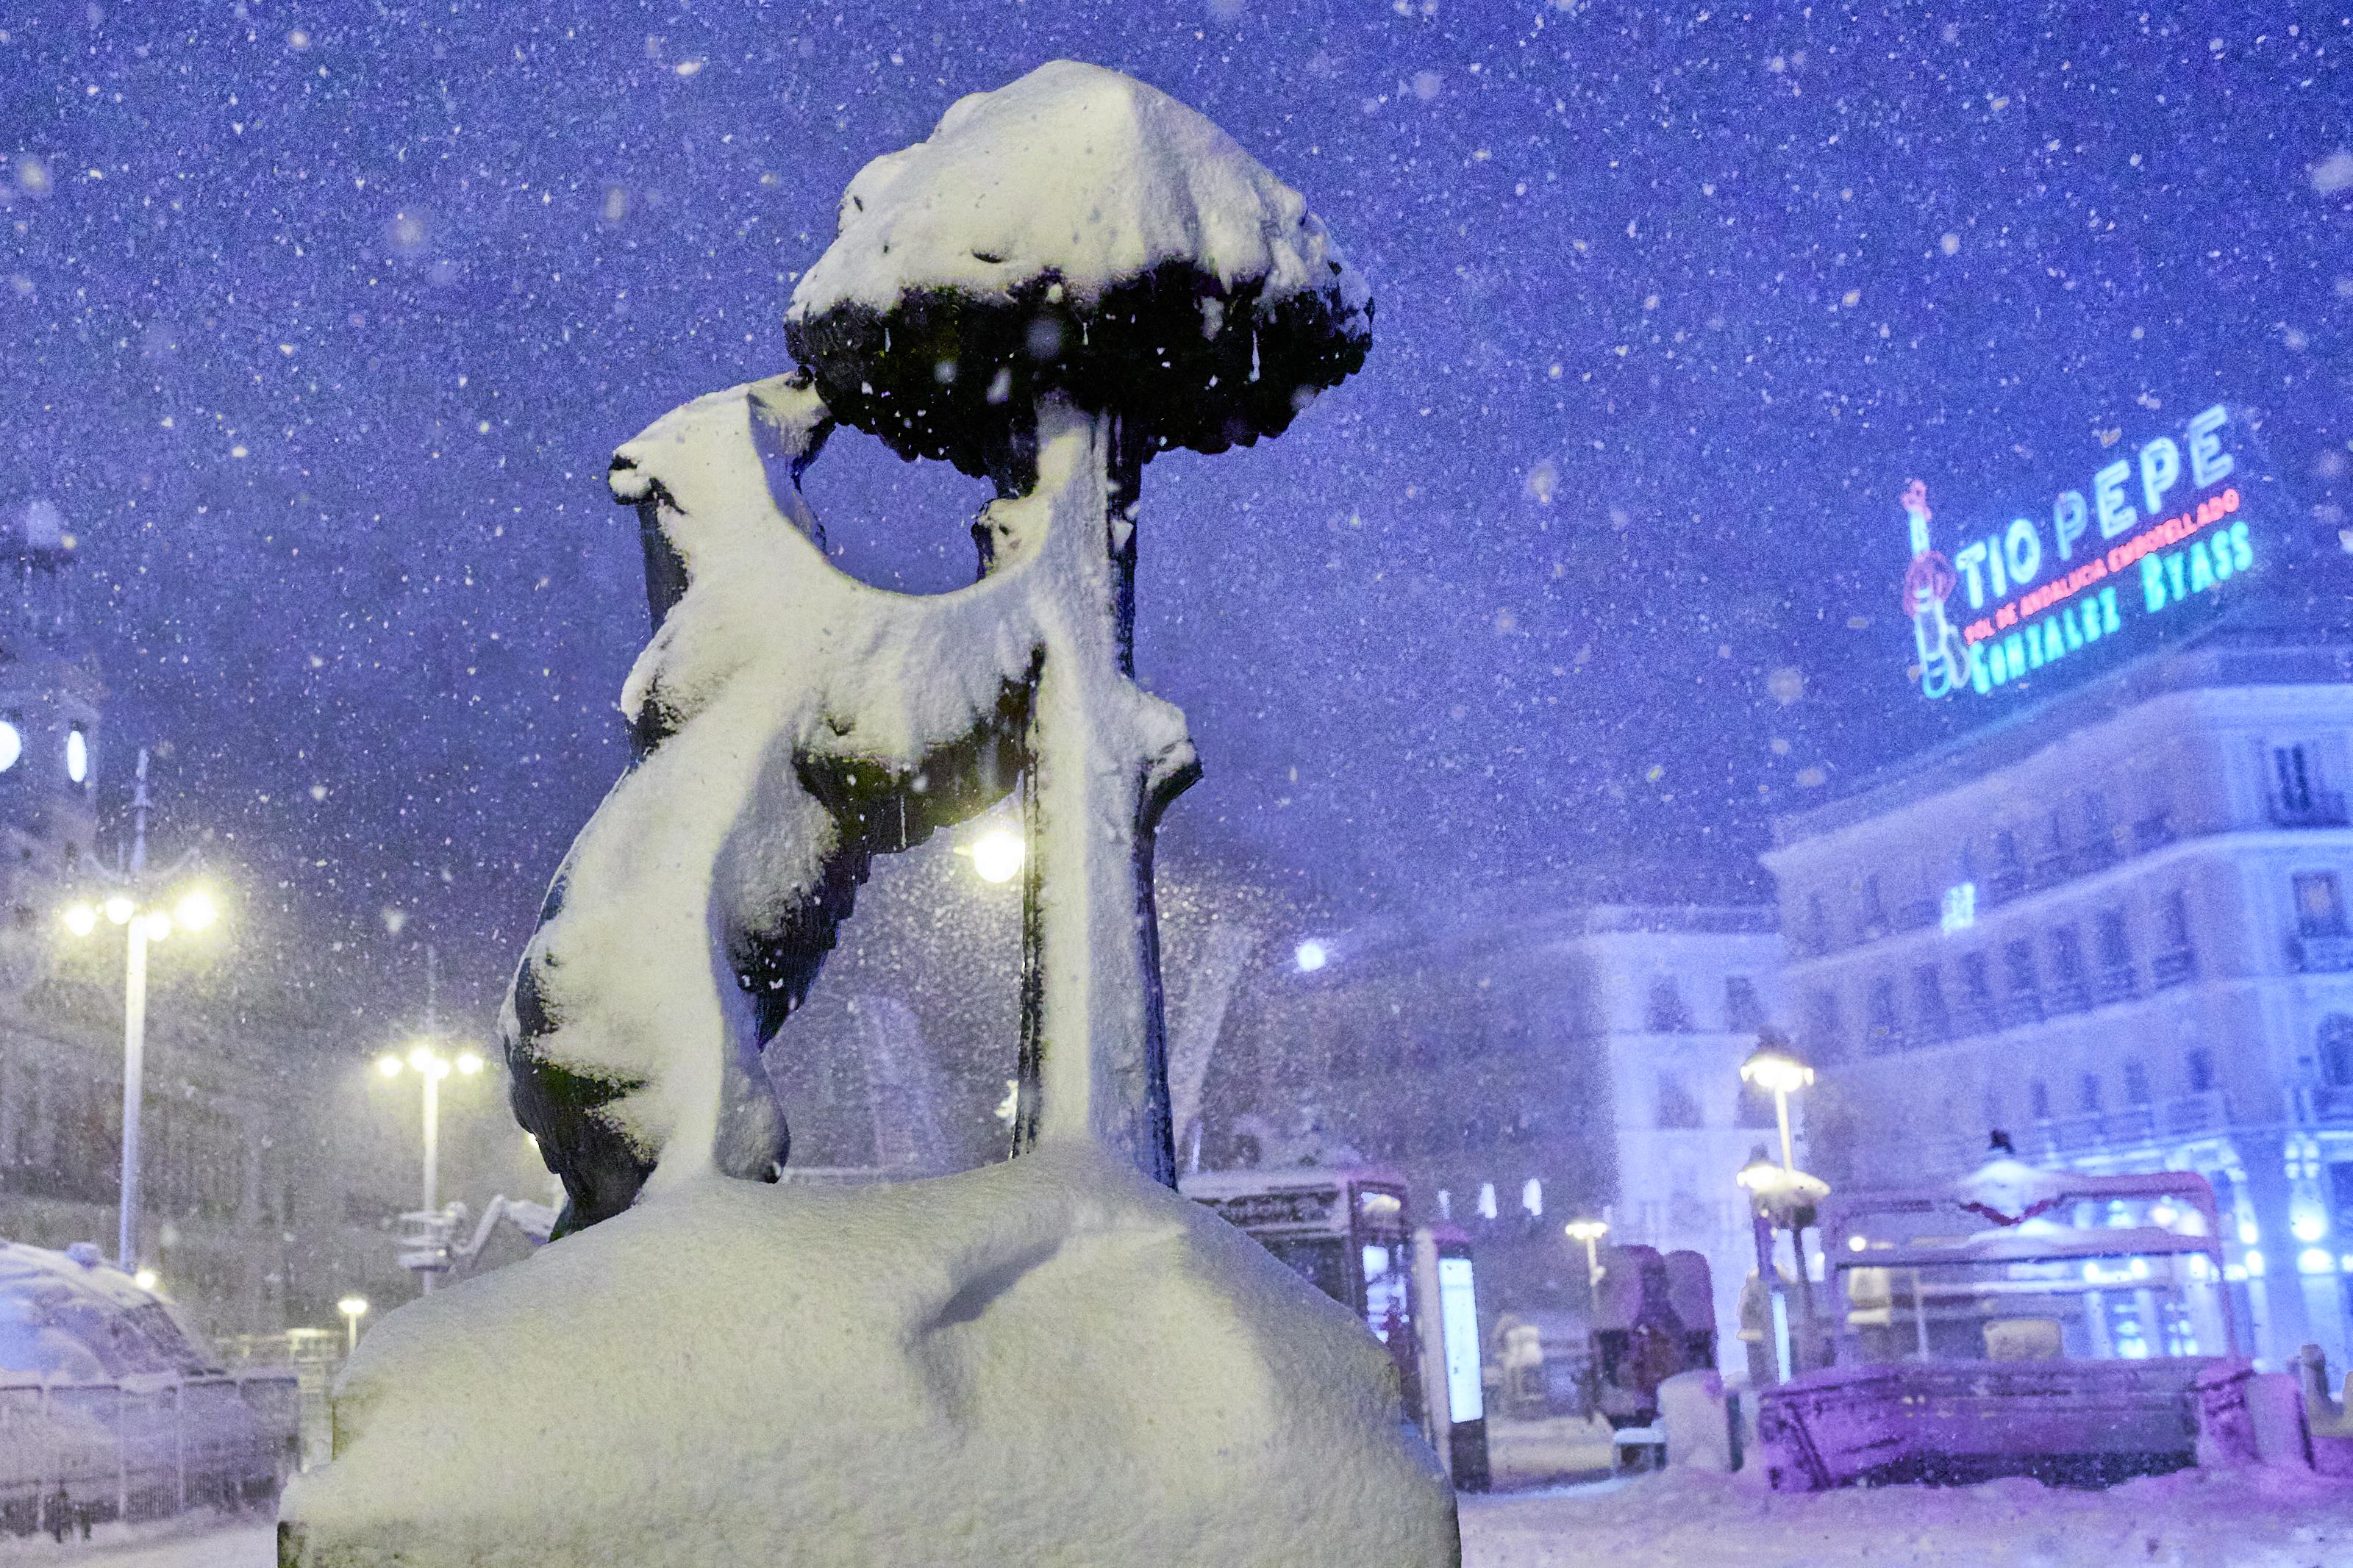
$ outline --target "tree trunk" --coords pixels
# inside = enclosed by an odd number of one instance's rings
[[[1153,868],[1155,826],[1163,810],[1199,773],[1181,713],[1132,681],[1135,482],[1143,453],[1111,416],[1091,416],[1051,395],[1039,408],[1036,496],[1047,503],[1037,605],[1041,647],[1026,739],[1024,931],[1020,1059],[1014,1152],[1050,1141],[1091,1137],[1165,1184],[1175,1184]]]

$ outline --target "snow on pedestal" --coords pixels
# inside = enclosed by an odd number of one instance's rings
[[[325,1568],[602,1564],[997,1565],[1020,1563],[1382,1568],[1457,1562],[1451,1493],[1427,1450],[1398,1427],[1392,1363],[1350,1316],[1218,1218],[1100,1152],[1074,1144],[952,1178],[831,1191],[715,1180],[661,1195],[511,1267],[403,1307],[364,1339],[336,1395],[335,1461],[292,1485],[281,1517],[284,1560]]]
[[[335,1394],[335,1460],[286,1494],[281,1560],[312,1568],[521,1563],[1196,1564],[1435,1568],[1459,1561],[1451,1488],[1401,1413],[1394,1363],[1364,1326],[1219,1219],[1174,1193],[1151,863],[1155,820],[1198,771],[1181,713],[1132,679],[1134,502],[1145,461],[1170,444],[1213,451],[1276,433],[1365,357],[1371,303],[1299,198],[1193,110],[1119,74],[1061,61],[953,107],[930,142],[871,165],[851,186],[840,237],[797,290],[787,334],[808,374],[710,395],[666,416],[616,456],[615,494],[640,504],[657,629],[623,696],[642,754],[575,843],[519,973],[505,1026],[518,1110],[568,1186],[570,1234],[523,1263],[401,1308],[369,1334]],[[1001,795],[1016,764],[1026,779],[1022,1080],[1013,1162],[924,1182],[834,1192],[751,1182],[786,1144],[753,1054],[811,983],[868,862]],[[759,438],[800,470],[837,417],[995,479],[999,494],[974,525],[982,579],[952,595],[883,595],[831,568],[796,496],[771,493]]]

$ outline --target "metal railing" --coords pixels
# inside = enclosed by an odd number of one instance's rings
[[[2315,790],[2306,792],[2295,799],[2273,798],[2268,803],[2270,819],[2276,826],[2291,827],[2347,826],[2348,822],[2347,800],[2343,792]]]
[[[2353,970],[2353,935],[2338,934],[2297,935],[2289,939],[2290,954],[2295,968],[2302,973],[2338,973]]]
[[[0,1533],[22,1536],[90,1521],[140,1522],[206,1507],[231,1511],[271,1506],[285,1479],[299,1467],[299,1390],[292,1371],[268,1371],[185,1378],[161,1373],[107,1384],[18,1377],[0,1378]]]
[[[2097,1148],[2146,1142],[2161,1136],[2189,1136],[2216,1131],[2228,1124],[2229,1110],[2221,1090],[2211,1090],[2161,1102],[2042,1121],[2032,1123],[2023,1151],[2031,1157],[2049,1157]]]

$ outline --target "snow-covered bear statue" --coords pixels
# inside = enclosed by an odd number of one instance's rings
[[[615,453],[609,480],[615,499],[639,509],[654,635],[630,670],[620,698],[636,755],[565,856],[513,981],[501,1021],[515,1111],[568,1193],[559,1236],[626,1210],[647,1184],[708,1171],[772,1181],[788,1134],[758,1055],[812,984],[875,854],[903,848],[995,802],[1017,776],[1021,715],[1033,645],[1018,570],[1003,569],[957,593],[913,597],[876,590],[832,566],[797,483],[832,426],[825,406],[802,380],[783,376],[702,396],[666,415]],[[789,472],[780,506],[768,465]]]

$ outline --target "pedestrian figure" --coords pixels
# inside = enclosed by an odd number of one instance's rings
[[[90,1541],[94,1519],[95,1505],[89,1502],[75,1504],[73,1510],[75,1521],[78,1526],[80,1541],[87,1542]]]
[[[55,1543],[63,1544],[67,1541],[70,1526],[70,1498],[61,1483],[58,1488],[44,1500],[42,1525],[51,1533]]]

